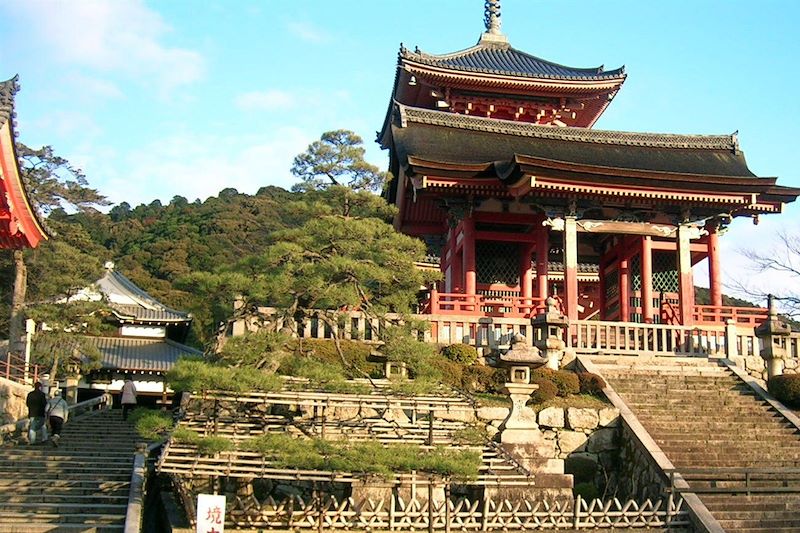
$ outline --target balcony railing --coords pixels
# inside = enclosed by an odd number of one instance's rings
[[[746,326],[751,326],[755,327],[765,321],[768,317],[768,309],[764,308],[702,305],[698,305],[694,307],[693,320],[695,324],[725,324],[729,320],[733,320],[734,323]]]
[[[436,291],[431,291],[428,300],[422,304],[423,314],[447,314],[471,316],[529,318],[545,310],[545,299],[532,297],[506,296],[485,296],[480,294],[472,295],[460,293],[440,293]]]

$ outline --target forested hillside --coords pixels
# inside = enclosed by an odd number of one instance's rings
[[[47,224],[54,238],[36,249],[24,252],[28,275],[25,315],[54,322],[59,309],[37,317],[37,311],[100,278],[104,261],[113,261],[120,272],[167,305],[194,313],[195,321],[191,342],[201,348],[214,339],[220,324],[230,316],[235,296],[242,295],[252,303],[271,303],[294,309],[305,309],[312,305],[363,305],[365,298],[374,305],[406,311],[423,278],[411,265],[425,254],[421,242],[396,233],[389,223],[394,211],[375,191],[382,186],[386,175],[364,161],[360,137],[342,130],[325,134],[295,159],[292,171],[299,181],[291,191],[267,185],[251,196],[229,188],[204,201],[175,197],[166,206],[158,201],[133,207],[123,202],[105,213],[96,208],[104,199],[92,197],[92,205],[53,201],[47,212]],[[60,184],[54,168],[70,170],[61,159],[56,166],[35,166],[42,158],[34,158],[27,168],[32,196],[43,197],[44,185]],[[0,286],[5,306],[11,305],[14,274],[14,260],[9,256],[0,258]],[[4,328],[8,328],[8,309],[0,311]],[[74,325],[84,320],[80,314],[70,318]],[[63,189],[80,190],[75,183]],[[87,185],[77,170],[81,185]]]

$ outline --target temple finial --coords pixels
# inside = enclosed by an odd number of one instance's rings
[[[500,0],[485,0],[485,16],[484,20],[486,32],[496,35],[502,34],[501,29],[501,13]]]
[[[485,0],[484,5],[484,22],[486,30],[481,36],[479,43],[488,44],[504,44],[508,42],[507,37],[501,33],[501,15],[500,0]]]

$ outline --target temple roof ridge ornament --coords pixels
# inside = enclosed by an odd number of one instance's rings
[[[486,0],[484,4],[484,22],[486,30],[480,37],[479,44],[484,43],[508,43],[507,37],[501,33],[501,13],[500,0]]]

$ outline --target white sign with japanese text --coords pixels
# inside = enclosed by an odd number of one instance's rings
[[[224,533],[225,511],[226,499],[224,495],[219,495],[199,494],[197,502],[196,512],[197,526],[196,533]]]

